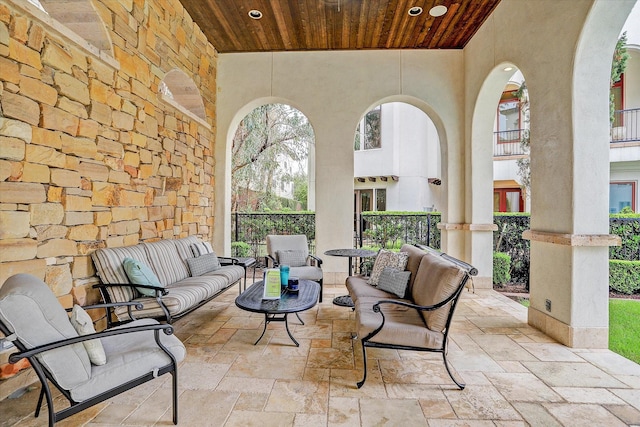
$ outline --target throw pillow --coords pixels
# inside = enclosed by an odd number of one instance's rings
[[[80,336],[92,334],[96,332],[91,318],[81,306],[75,304],[72,310],[70,320],[71,324]],[[102,365],[106,364],[106,356],[101,340],[98,338],[82,342],[88,354],[91,363],[95,365]]]
[[[214,271],[220,268],[220,263],[216,254],[214,253],[210,253],[195,257],[191,258],[187,258],[186,261],[189,267],[192,277],[200,276],[209,272]]]
[[[285,250],[283,251],[277,251],[278,261],[280,265],[288,265],[291,267],[299,267],[307,265],[307,260],[308,252],[304,250]]]
[[[378,285],[380,275],[385,267],[391,267],[400,270],[404,270],[407,264],[408,258],[408,253],[404,252],[393,252],[382,249],[380,249],[376,257],[368,283],[374,286]]]
[[[163,287],[156,275],[148,266],[141,262],[128,257],[123,260],[123,266],[128,277],[131,283],[136,284],[153,286],[159,288],[163,288]],[[139,293],[146,296],[155,296],[155,291],[152,289],[136,288]]]
[[[379,277],[378,289],[380,289],[392,293],[401,298],[404,298],[411,273],[410,271],[403,271],[389,267],[384,267]]]
[[[214,253],[212,246],[209,242],[199,242],[191,245],[191,249],[194,256],[194,257],[198,257],[204,254]]]

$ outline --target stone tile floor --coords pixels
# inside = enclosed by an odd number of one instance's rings
[[[301,345],[295,348],[281,323],[271,323],[259,345],[252,345],[262,330],[263,315],[239,310],[233,303],[236,293],[230,291],[175,323],[176,333],[188,347],[188,356],[179,368],[179,425],[184,426],[468,426],[611,426],[640,425],[640,366],[608,350],[569,349],[526,324],[526,308],[494,291],[465,292],[454,317],[449,358],[458,374],[468,385],[460,392],[450,380],[438,354],[376,349],[368,350],[370,370],[366,384],[359,391],[354,384],[361,378],[362,363],[360,342],[351,339],[354,315],[350,309],[333,305],[332,297],[347,293],[342,285],[325,285],[324,302],[301,315],[306,325],[291,324],[292,332]],[[166,376],[139,387],[61,422],[59,426],[171,425],[170,378]],[[19,398],[0,401],[0,425],[46,426],[46,413],[35,419],[33,415],[39,389],[35,387]]]

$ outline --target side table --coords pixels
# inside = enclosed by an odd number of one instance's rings
[[[348,275],[352,276],[353,272],[352,263],[352,258],[366,258],[376,256],[378,252],[370,250],[358,248],[353,248],[349,249],[334,249],[325,251],[324,254],[330,256],[347,257],[349,258],[348,271]],[[333,298],[333,304],[340,306],[351,307],[355,307],[350,295],[344,295]]]

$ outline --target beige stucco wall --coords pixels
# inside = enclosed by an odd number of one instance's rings
[[[219,162],[216,172],[216,192],[226,196],[216,206],[216,229],[221,231],[224,217],[228,217],[229,196],[227,187],[231,137],[238,123],[246,113],[257,105],[276,101],[288,103],[304,113],[314,128],[315,138],[317,248],[319,254],[331,248],[352,247],[353,189],[353,139],[357,124],[366,111],[380,102],[403,101],[414,105],[429,114],[439,132],[443,156],[443,183],[449,190],[449,198],[442,208],[448,221],[459,222],[463,219],[463,181],[464,171],[461,146],[462,139],[463,51],[350,51],[346,52],[313,52],[221,54],[218,63],[218,124],[216,154],[219,159],[227,158],[224,169]],[[341,281],[346,275],[346,260],[324,257],[324,274]],[[224,234],[216,234],[216,246],[230,245],[229,228]],[[458,246],[446,240],[443,247],[457,255]]]

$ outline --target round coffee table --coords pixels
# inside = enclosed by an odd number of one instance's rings
[[[296,294],[286,290],[282,292],[280,298],[267,300],[263,298],[264,281],[259,281],[250,286],[248,289],[235,299],[236,306],[244,310],[252,312],[263,313],[265,317],[264,330],[254,344],[255,346],[265,334],[268,323],[272,322],[281,321],[285,322],[286,331],[297,347],[299,344],[295,339],[289,330],[287,317],[289,313],[295,313],[299,320],[304,326],[304,323],[297,314],[302,311],[307,310],[315,306],[318,302],[320,290],[320,286],[317,282],[306,280],[299,280],[299,290]]]

